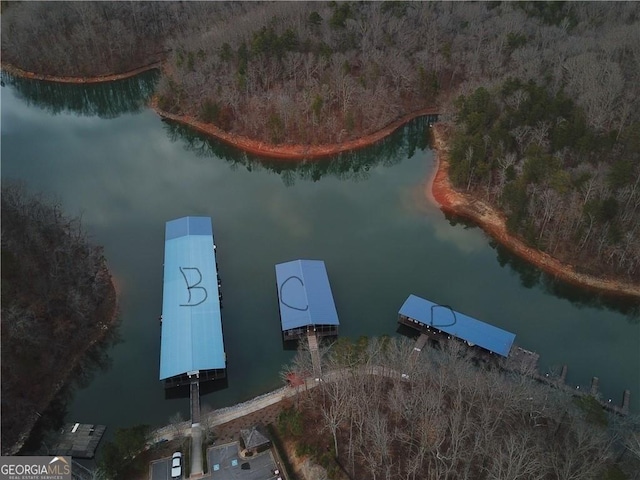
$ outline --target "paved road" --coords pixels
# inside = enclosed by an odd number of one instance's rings
[[[286,398],[292,397],[301,392],[315,387],[320,383],[313,378],[308,378],[304,386],[298,388],[284,387],[260,396],[246,402],[229,407],[216,410],[201,418],[201,424],[203,428],[209,428],[217,426],[255,412],[274,404]],[[170,440],[191,435],[191,421],[180,423],[159,428],[152,433],[149,444],[154,444],[164,439]],[[374,366],[366,368],[367,373],[391,378],[400,377],[400,373],[388,368]],[[345,372],[341,370],[334,370],[322,376],[322,381],[333,381]]]
[[[286,398],[296,395],[297,391],[295,388],[284,387],[246,402],[230,407],[216,410],[208,414],[206,418],[201,419],[201,426],[214,427],[220,425],[254,412],[274,404]],[[150,443],[156,443],[163,439],[169,440],[179,437],[188,436],[191,431],[191,421],[175,425],[171,425],[158,429],[152,433]],[[314,387],[316,382],[312,380],[308,382],[308,388]],[[300,387],[300,391],[304,389],[304,387]]]
[[[299,393],[314,388],[321,383],[314,378],[307,378],[305,385],[295,388],[283,387],[240,404],[216,410],[202,417],[200,425],[204,428],[212,428],[260,410],[287,398],[293,397]],[[155,430],[151,435],[148,444],[150,446],[163,440],[169,440],[191,436],[191,420],[177,424],[169,425]],[[388,367],[369,366],[363,367],[363,371],[370,374],[394,378],[400,378],[401,374]],[[320,381],[331,382],[341,377],[347,370],[334,370],[322,375]],[[402,376],[402,380],[408,380]]]
[[[192,427],[191,438],[192,436],[191,449],[191,475],[201,475],[203,472],[202,445],[202,430],[200,424],[196,424]]]

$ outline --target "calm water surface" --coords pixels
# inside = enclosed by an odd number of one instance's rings
[[[87,387],[77,390],[69,407],[66,421],[106,424],[110,429],[142,423],[161,425],[177,412],[188,418],[188,399],[165,400],[163,385],[158,381],[164,230],[165,221],[187,215],[206,215],[212,217],[224,297],[223,326],[228,362],[228,388],[205,396],[202,403],[214,408],[233,404],[282,385],[278,373],[294,353],[282,349],[275,283],[274,264],[300,258],[325,260],[344,337],[396,335],[397,310],[411,292],[516,333],[517,344],[540,353],[542,370],[568,364],[570,383],[587,387],[592,376],[599,376],[603,396],[619,402],[625,388],[632,390],[632,410],[640,407],[640,327],[637,311],[606,307],[592,295],[558,285],[495,247],[479,229],[451,222],[425,199],[425,183],[434,166],[432,153],[425,142],[426,121],[415,121],[378,146],[328,161],[297,166],[264,161],[194,135],[187,129],[163,122],[143,105],[154,86],[153,75],[108,86],[72,87],[6,79],[1,92],[2,178],[23,181],[32,192],[43,192],[60,201],[68,215],[80,215],[95,242],[103,246],[120,291],[121,341],[109,351],[113,363],[107,371],[98,373]]]

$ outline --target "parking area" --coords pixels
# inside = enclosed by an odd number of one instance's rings
[[[219,446],[207,450],[208,464],[209,471],[206,477],[215,480],[276,480],[280,476],[274,473],[277,468],[276,463],[271,450],[266,451],[250,457],[241,458],[239,454],[239,446],[238,442],[228,444]]]
[[[275,473],[279,467],[275,459],[271,449],[253,456],[244,458],[240,456],[240,448],[238,441],[210,448],[207,451],[207,463],[208,469],[207,474],[197,477],[201,480],[270,480],[287,479],[280,473]],[[149,473],[150,480],[170,480],[171,457],[151,461]]]

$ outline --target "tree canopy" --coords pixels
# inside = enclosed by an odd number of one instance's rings
[[[1,286],[2,338],[2,436],[3,452],[10,448],[45,408],[76,366],[89,345],[103,336],[112,322],[115,311],[115,293],[102,248],[91,243],[79,220],[65,217],[59,204],[28,193],[21,185],[2,183],[2,281]]]

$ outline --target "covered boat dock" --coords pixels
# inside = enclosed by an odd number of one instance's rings
[[[308,332],[314,332],[316,336],[334,336],[338,334],[339,321],[324,261],[318,260],[297,260],[275,265],[282,334],[284,340],[294,340],[306,336]]]
[[[428,335],[435,340],[440,340],[443,334],[447,337],[454,337],[465,342],[470,346],[477,346],[491,353],[497,354],[503,357],[508,357],[515,339],[515,334],[478,320],[454,310],[450,306],[440,305],[414,295],[410,295],[399,310],[398,322]]]
[[[160,380],[165,381],[165,386],[170,387],[190,384],[192,380],[206,381],[226,377],[226,358],[223,340],[219,285],[211,218],[189,216],[166,222],[165,234],[164,272],[160,364]]]

